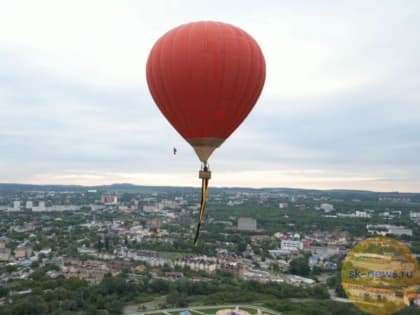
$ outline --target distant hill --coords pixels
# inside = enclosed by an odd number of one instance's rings
[[[6,183],[0,183],[0,192],[3,191],[53,191],[60,192],[69,191],[80,192],[89,190],[108,191],[116,191],[139,192],[151,192],[165,190],[165,191],[190,190],[196,190],[199,188],[188,187],[152,186],[148,186],[136,185],[125,183],[119,183],[108,185],[91,186],[71,185],[36,185],[28,184]]]
[[[48,191],[62,192],[66,191],[81,192],[89,190],[124,192],[140,192],[144,193],[163,192],[163,191],[173,193],[179,192],[181,193],[196,192],[200,189],[198,187],[156,186],[152,186],[136,185],[128,183],[116,183],[109,185],[90,186],[72,185],[40,185],[9,183],[0,183],[0,192]],[[300,194],[304,194],[312,196],[329,196],[335,198],[342,198],[346,199],[351,198],[364,198],[368,197],[373,198],[385,197],[392,198],[409,198],[420,201],[420,193],[379,192],[356,190],[342,190],[338,189],[332,190],[301,189],[297,188],[255,188],[233,187],[210,187],[209,191],[230,193],[245,192],[266,192],[277,193]]]

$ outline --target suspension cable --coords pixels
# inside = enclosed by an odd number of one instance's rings
[[[206,205],[208,192],[208,184],[209,180],[211,177],[211,173],[209,169],[209,166],[207,162],[203,162],[201,170],[199,172],[199,178],[202,179],[201,199],[201,203],[198,221],[198,223],[194,240],[194,245],[197,246],[199,235],[201,224],[203,220],[205,212]]]

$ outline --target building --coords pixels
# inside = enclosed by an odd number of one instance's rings
[[[216,258],[209,257],[205,256],[187,256],[189,257],[184,257],[176,260],[174,264],[180,266],[183,268],[188,267],[192,270],[199,271],[204,271],[208,273],[212,273],[216,271],[217,267],[217,263]]]
[[[279,203],[279,208],[282,209],[288,208],[288,203]]]
[[[337,246],[311,246],[310,248],[310,252],[314,255],[322,256],[328,258],[335,255],[341,254],[344,252]]]
[[[6,248],[2,248],[4,249],[0,249],[0,261],[9,261],[10,259],[11,253],[10,249]]]
[[[77,249],[79,254],[90,255],[94,254],[98,251],[96,249],[88,248],[84,246],[82,247],[80,247]]]
[[[162,224],[162,220],[160,219],[151,219],[146,221],[146,225],[147,227],[156,229],[160,229],[160,228]]]
[[[170,265],[172,265],[172,261],[168,259],[162,258],[160,257],[160,253],[155,251],[149,250],[128,250],[122,249],[119,254],[120,257],[124,257],[136,261],[142,261],[147,263],[152,266],[164,266],[165,264]]]
[[[235,255],[223,254],[222,254],[217,256],[216,262],[217,266],[217,270],[227,273],[229,273],[237,277],[242,277],[243,275],[244,270],[244,266],[241,259],[237,256]]]
[[[368,218],[369,218],[371,217],[372,216],[365,211],[362,211],[356,210],[355,213],[355,217]]]
[[[17,201],[13,201],[13,208],[10,210],[15,211],[19,211],[21,208],[21,201],[15,200]]]
[[[404,235],[411,236],[413,235],[412,230],[402,226],[388,225],[367,225],[366,227],[369,234],[375,235],[379,235],[383,236],[392,235],[400,236]]]
[[[296,251],[303,250],[304,245],[302,241],[286,240],[282,240],[281,243],[281,248],[282,250],[291,251]]]
[[[176,260],[175,264],[183,268],[188,267],[192,270],[199,270],[204,271],[208,273],[212,273],[217,271],[227,272],[239,277],[242,276],[244,269],[243,264],[239,260],[235,258],[222,256],[218,257],[198,256],[188,256]]]
[[[30,257],[32,254],[32,248],[28,246],[18,246],[15,251],[15,258],[18,259]]]
[[[18,259],[25,258],[26,256],[26,251],[25,247],[17,247],[15,251],[15,258]]]
[[[227,203],[228,206],[235,206],[243,204],[243,201],[242,200],[238,200],[232,201],[234,200],[229,200]]]
[[[57,275],[62,275],[67,278],[75,277],[77,278],[84,279],[92,284],[96,284],[102,281],[102,280],[107,273],[116,274],[117,272],[111,268],[105,263],[100,261],[93,260],[81,261],[76,258],[66,258],[64,261],[65,265],[62,269]]]
[[[311,269],[315,267],[317,267],[329,270],[335,270],[337,269],[337,265],[333,262],[328,260],[328,255],[313,255],[309,257],[309,265]]]
[[[76,211],[80,210],[81,206],[77,205],[54,205],[52,206],[48,207],[47,206],[46,211]]]
[[[320,205],[320,209],[327,213],[330,212],[334,211],[334,206],[331,204],[327,203],[323,203]]]
[[[381,216],[385,219],[391,220],[397,218],[401,218],[402,212],[403,211],[388,211],[378,214]],[[410,214],[410,219],[412,219],[411,216],[411,211]],[[420,215],[418,218],[420,219]]]
[[[143,205],[143,211],[146,212],[157,212],[164,209],[162,208],[161,204],[154,204],[152,205]]]
[[[238,219],[238,227],[237,225],[238,230],[251,231],[256,231],[257,229],[257,223],[255,219],[251,218],[242,218],[242,217]]]
[[[417,223],[420,224],[420,212],[410,212],[409,216],[412,221]]]
[[[32,209],[33,212],[42,212],[47,210],[45,205],[45,201],[39,201],[38,204],[38,206],[33,206]]]
[[[292,251],[283,249],[273,249],[268,251],[270,255],[276,258],[289,257],[293,255]]]
[[[238,306],[237,305],[235,309],[226,309],[218,310],[216,313],[216,315],[250,315],[250,313],[249,312],[244,310],[240,310]]]
[[[186,203],[183,201],[169,200],[165,199],[160,202],[159,203],[159,207],[162,209],[179,209],[181,205],[182,204]]]
[[[25,208],[28,209],[32,209],[33,206],[33,202],[29,200],[27,201],[26,202]]]
[[[303,277],[296,275],[289,275],[287,278],[288,281],[287,282],[292,284],[295,285],[301,285],[299,284],[307,285],[311,285],[315,284],[315,280],[308,278]]]
[[[136,252],[138,256],[147,257],[156,258],[160,258],[160,252],[151,250],[137,250]]]
[[[106,205],[114,205],[118,204],[118,197],[116,195],[112,195],[106,194],[108,195],[102,195],[101,200],[102,203]]]

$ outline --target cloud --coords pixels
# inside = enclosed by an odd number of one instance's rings
[[[355,2],[345,7],[321,1],[316,4],[302,4],[292,1],[267,1],[256,6],[254,1],[229,2],[223,1],[155,1],[151,3],[132,1],[107,2],[99,1],[75,1],[65,4],[54,1],[13,1],[0,4],[0,153],[0,181],[51,183],[102,183],[116,181],[156,184],[177,183],[184,185],[194,184],[199,164],[192,150],[163,117],[149,96],[144,73],[148,53],[155,40],[173,26],[193,20],[210,19],[226,21],[242,27],[257,39],[263,49],[267,63],[267,81],[262,97],[243,125],[212,155],[211,166],[215,173],[213,185],[280,186],[366,188],[374,190],[418,190],[420,174],[419,158],[420,110],[419,103],[420,67],[417,34],[420,26],[419,5],[414,1],[399,5],[392,2]],[[171,150],[175,145],[179,153],[174,157]]]

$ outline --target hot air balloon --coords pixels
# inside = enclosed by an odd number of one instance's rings
[[[150,52],[147,62],[146,73],[149,90],[155,102],[162,113],[170,123],[179,133],[194,149],[202,164],[199,173],[199,177],[202,181],[202,190],[201,205],[194,243],[197,244],[200,227],[203,220],[207,197],[208,182],[211,177],[208,161],[213,151],[221,145],[245,119],[254,106],[261,93],[265,80],[265,62],[263,54],[257,42],[248,34],[238,27],[225,23],[209,21],[201,21],[181,25],[169,31],[157,40]]]

